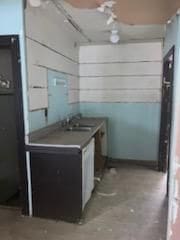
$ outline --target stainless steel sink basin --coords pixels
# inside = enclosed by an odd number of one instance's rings
[[[86,132],[91,131],[91,128],[89,127],[70,127],[66,129],[66,131],[79,132]]]
[[[93,124],[86,124],[76,123],[72,126],[74,127],[87,128],[91,128],[96,126]]]

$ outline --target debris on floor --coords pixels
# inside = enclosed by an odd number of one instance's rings
[[[116,169],[111,171],[107,170],[104,175],[93,194],[92,198],[87,207],[84,218],[77,225],[59,221],[58,222],[41,219],[25,217],[21,217],[20,211],[12,211],[8,209],[0,209],[0,239],[33,240],[83,240],[120,240],[166,240],[166,234],[167,205],[166,196],[166,175],[162,175],[162,174],[146,167],[125,165],[124,164]]]
[[[98,182],[101,182],[101,178],[97,177],[94,177],[94,180]]]
[[[134,209],[131,209],[130,212],[133,213],[135,212]]]
[[[98,195],[104,197],[113,197],[117,195],[117,192],[111,193],[105,193],[97,192]]]
[[[111,168],[109,171],[110,174],[113,175],[117,175],[117,170],[115,168]]]

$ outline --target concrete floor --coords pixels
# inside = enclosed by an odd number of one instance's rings
[[[166,176],[151,169],[146,167],[123,165],[115,170],[107,170],[103,179],[103,180],[97,188],[86,210],[85,216],[83,217],[82,222],[78,225],[61,222],[57,222],[25,217],[20,216],[20,212],[16,210],[0,209],[0,239],[5,240],[90,240],[165,240],[166,226],[166,218],[167,206],[165,198],[166,182]]]

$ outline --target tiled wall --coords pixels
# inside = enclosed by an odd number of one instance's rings
[[[33,8],[28,5],[28,6],[25,12],[26,20],[26,33],[27,53],[28,83],[29,107],[30,131],[32,131],[53,123],[65,117],[66,114],[79,112],[78,108],[79,98],[79,80],[78,73],[79,69],[78,58],[79,49],[74,42],[76,42],[75,33],[64,23],[64,19],[61,13],[57,11],[57,10],[53,4],[49,3],[47,6],[39,8]],[[66,95],[65,99],[63,93],[64,88],[61,89],[62,86],[58,85],[54,87],[50,84],[55,77],[61,78],[67,82]],[[45,116],[45,109],[48,109],[48,117]]]
[[[109,142],[108,147],[109,153],[109,157],[119,159],[152,160],[157,161],[158,157],[159,130],[160,122],[161,96],[162,66],[162,42],[154,42],[152,43],[135,43],[115,45],[93,46],[84,46],[80,47],[80,109],[83,114],[89,116],[105,116],[109,118]]]

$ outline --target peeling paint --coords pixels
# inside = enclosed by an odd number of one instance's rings
[[[121,22],[128,24],[141,25],[148,24],[165,24],[179,8],[180,4],[179,0],[160,0],[156,1],[156,0],[151,1],[143,0],[116,0],[116,3],[114,7],[115,14],[118,16],[118,20]],[[65,0],[73,6],[77,8],[84,9],[94,9],[101,5],[102,3],[106,1],[107,0]]]

